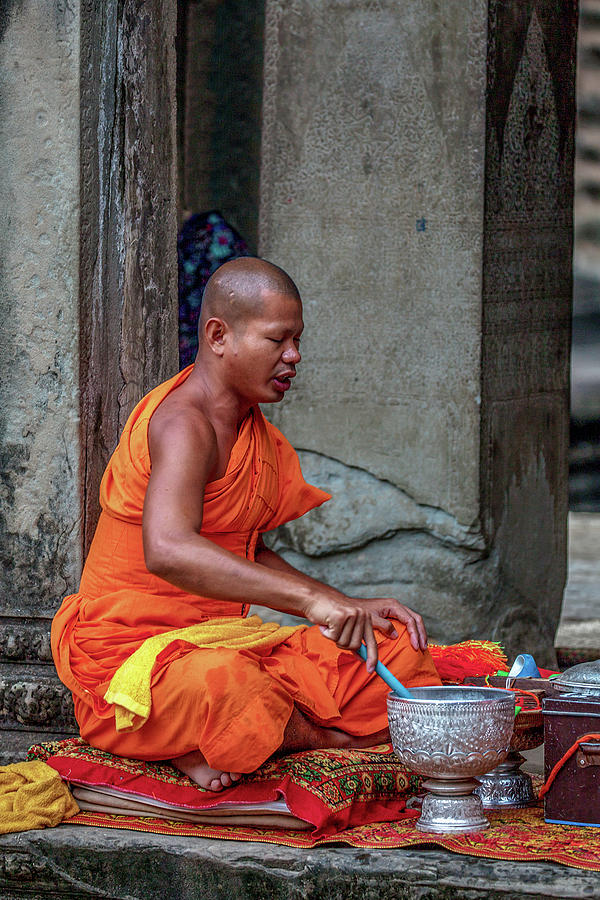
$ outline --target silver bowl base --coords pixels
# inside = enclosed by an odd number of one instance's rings
[[[484,809],[513,808],[524,808],[535,804],[536,800],[531,777],[519,768],[525,757],[513,750],[504,762],[485,775],[478,776],[479,785],[474,792],[480,797]]]
[[[472,791],[479,783],[472,778],[459,781],[444,781],[436,779],[428,779],[422,786],[429,791],[423,799],[420,818],[416,821],[416,828],[422,832],[445,833],[460,833],[481,832],[490,826],[484,814],[481,799]]]

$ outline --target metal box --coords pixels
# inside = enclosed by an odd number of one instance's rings
[[[567,693],[559,696],[547,697],[543,700],[545,776],[547,780],[554,767],[572,747],[577,746],[561,767],[544,797],[545,821],[549,823],[594,826],[600,827],[600,697],[584,693]]]

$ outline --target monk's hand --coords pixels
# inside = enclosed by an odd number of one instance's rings
[[[372,621],[375,628],[391,636],[398,636],[389,619],[396,619],[406,626],[410,641],[413,649],[423,651],[427,649],[428,643],[427,634],[422,617],[408,607],[393,599],[377,599],[372,601],[366,600],[360,602],[380,604],[377,614],[372,614]],[[391,624],[394,634],[390,635],[389,627]]]
[[[357,650],[364,641],[367,651],[367,667],[370,672],[374,671],[378,657],[377,642],[374,633],[374,628],[391,638],[398,637],[392,618],[403,623],[406,627],[411,644],[415,650],[425,650],[427,646],[427,635],[421,616],[392,598],[379,598],[357,599],[338,594],[336,600],[323,603],[324,597],[314,605],[308,618],[320,626],[321,632],[343,649]]]

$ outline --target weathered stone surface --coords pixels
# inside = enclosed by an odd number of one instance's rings
[[[524,3],[492,5],[489,37],[483,290],[481,461],[482,525],[499,563],[499,596],[506,606],[521,607],[524,617],[543,610],[548,638],[557,625],[566,575],[567,467],[572,230],[575,38],[577,3]],[[564,37],[559,43],[548,38],[558,30]],[[535,641],[534,632],[524,632]]]
[[[34,743],[78,733],[78,728],[75,720],[71,692],[58,680],[52,659],[50,644],[50,620],[41,618],[25,620],[3,616],[0,620],[0,729],[2,736],[0,751],[0,764],[5,764],[23,759],[28,748]]]
[[[44,0],[4,4],[0,24],[0,260],[0,382],[3,386],[0,413],[0,603],[17,616],[52,612],[56,598],[76,586],[80,563],[80,523],[78,437],[78,316],[79,88],[79,4]]]
[[[2,726],[2,741],[0,747],[0,766],[22,761],[26,758],[27,751],[33,745],[38,743],[64,739],[72,734],[66,733],[64,728],[54,731],[44,727],[37,729],[27,729],[9,728]]]
[[[267,0],[263,147],[261,185],[261,253],[287,268],[298,282],[305,302],[304,360],[289,400],[268,412],[309,462],[321,454],[315,481],[342,489],[335,506],[285,530],[278,541],[312,573],[325,567],[317,554],[335,553],[334,575],[354,593],[413,581],[419,609],[446,634],[500,637],[512,654],[527,645],[550,662],[565,578],[567,493],[566,481],[576,3],[469,2],[440,9],[439,3],[352,3]]]
[[[471,638],[502,641],[508,654],[513,656],[526,645],[541,664],[555,665],[552,647],[554,628],[548,617],[542,598],[538,605],[525,607],[522,597],[516,590],[499,595],[499,561],[495,555],[482,559],[480,554],[457,549],[439,542],[425,534],[399,532],[388,540],[374,541],[359,550],[312,559],[286,548],[280,542],[274,545],[290,563],[310,575],[328,582],[352,596],[379,597],[394,597],[422,614],[431,639],[445,644]],[[273,618],[271,611],[259,613],[264,617]]]
[[[416,503],[411,497],[391,483],[379,479],[367,471],[345,465],[337,460],[309,451],[300,451],[299,455],[305,479],[332,494],[330,501],[281,530],[283,541],[293,548],[311,556],[319,556],[363,546],[375,539],[391,537],[395,532],[402,530],[423,531],[449,543],[469,549],[484,549],[480,532],[474,533],[443,510]]]
[[[364,597],[394,597],[422,613],[431,638],[448,643],[468,637],[498,637],[498,618],[503,623],[509,607],[495,608],[495,573],[492,562],[481,561],[480,554],[446,545],[423,533],[400,531],[388,539],[373,541],[358,549],[312,558],[288,549],[279,538],[273,545],[290,563],[310,575],[330,583],[351,596]],[[460,605],[456,603],[456,595],[461,597]]]
[[[0,616],[0,662],[31,662],[52,663],[52,657],[50,639],[50,619],[32,617],[27,620]]]
[[[28,748],[34,743],[52,739],[79,732],[74,717],[73,703],[70,691],[58,680],[52,659],[50,640],[50,620],[42,617],[25,619],[0,616],[0,729],[2,736],[0,747],[0,765],[23,759]]]
[[[569,572],[560,620],[555,639],[558,657],[563,666],[572,665],[580,661],[600,658],[600,561],[598,551],[600,544],[600,515],[589,513],[571,513],[569,515]]]
[[[351,3],[267,0],[260,233],[262,254],[285,267],[298,282],[305,304],[304,361],[290,402],[279,406],[272,415],[296,447],[319,452],[370,472],[401,488],[418,502],[443,509],[467,527],[476,527],[478,516],[479,376],[483,207],[480,187],[484,178],[486,5],[476,0],[445,7],[442,28],[438,3]]]
[[[177,369],[175,89],[175,50],[176,6],[159,3],[44,0],[3,5],[0,21],[0,207],[5,217],[0,235],[0,377],[4,397],[0,414],[0,610],[3,628],[0,637],[0,725],[6,735],[4,755],[23,750],[40,732],[73,731],[72,700],[53,674],[48,636],[49,620],[63,596],[77,589],[83,551],[91,539],[98,512],[98,487],[102,471],[132,406],[148,389]]]
[[[134,0],[102,2],[86,0],[82,1],[81,58],[81,238],[80,345],[84,550],[89,547],[99,512],[98,493],[101,476],[131,409],[144,393],[177,370],[176,153],[175,49],[176,5]]]
[[[55,731],[75,732],[76,728],[73,713],[73,702],[71,692],[58,680],[53,667],[48,666],[41,675],[38,670],[24,669],[14,666],[9,668],[3,666],[0,672],[0,715],[2,719],[2,727],[13,728],[23,726],[38,730],[42,727],[48,727]]]
[[[3,900],[37,900],[42,897],[99,898],[114,900],[164,900],[165,896],[186,900],[220,900],[226,895],[241,900],[297,900],[325,898],[332,900],[476,900],[537,900],[540,896],[563,900],[600,899],[600,887],[596,873],[549,863],[524,863],[468,857],[435,848],[381,851],[338,847],[318,848],[308,851],[281,846],[190,838],[174,838],[161,835],[62,825],[57,829],[0,836],[0,890]]]

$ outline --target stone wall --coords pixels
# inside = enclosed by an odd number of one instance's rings
[[[4,3],[0,18],[0,207],[5,217],[0,234],[0,376],[4,396],[0,413],[1,491],[0,694],[1,760],[13,758],[36,740],[75,730],[70,692],[57,680],[50,651],[50,621],[63,596],[77,589],[82,559],[97,521],[99,479],[132,406],[149,389],[177,369],[175,89],[175,8],[164,9],[160,0],[114,2],[47,0]]]
[[[4,3],[0,19],[0,206],[2,217],[0,232],[0,379],[3,388],[0,415],[1,476],[0,485],[0,720],[9,733],[3,734],[3,754],[20,740],[23,728],[34,740],[37,728],[54,720],[59,730],[61,697],[69,709],[70,698],[54,693],[48,629],[58,598],[76,588],[81,562],[81,515],[79,484],[78,262],[76,249],[79,241],[79,21],[77,5],[49,0]],[[34,670],[39,677],[33,685],[31,675]]]
[[[175,51],[176,7],[142,0],[86,0],[82,3],[81,90],[81,182],[80,305],[81,465],[84,551],[89,548],[99,512],[98,492],[102,474],[132,408],[147,391],[176,372],[178,365],[177,325],[176,196],[177,191],[175,89]]]
[[[431,635],[444,641],[476,636],[503,639],[511,653],[525,646],[550,661],[566,574],[566,461],[570,303],[575,3],[489,3],[477,0],[440,7],[439,3],[361,3],[267,0],[260,236],[261,254],[284,266],[298,282],[305,301],[304,362],[290,397],[271,414],[299,450],[309,478],[334,492],[334,501],[278,534],[277,544],[292,562],[356,595],[398,596],[424,613]]]
[[[570,501],[572,510],[600,512],[600,2],[596,0],[580,0],[577,93],[578,110],[574,216],[575,220],[573,332],[572,350],[571,401]]]

